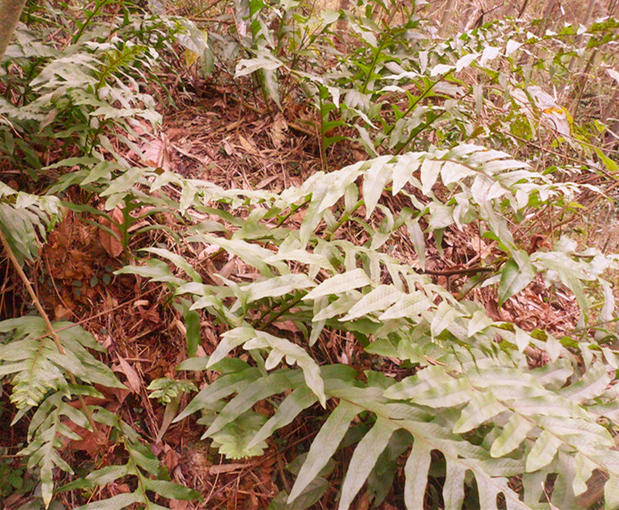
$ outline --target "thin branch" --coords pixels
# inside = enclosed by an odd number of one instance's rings
[[[476,274],[482,272],[491,272],[497,270],[492,267],[476,267],[472,268],[468,268],[448,270],[432,271],[434,270],[422,270],[417,272],[424,274],[435,276],[442,276],[461,275]]]

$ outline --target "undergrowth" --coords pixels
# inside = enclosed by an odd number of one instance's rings
[[[12,415],[11,427],[28,425],[18,454],[28,465],[19,472],[40,480],[36,492],[43,506],[70,504],[84,508],[160,507],[202,497],[167,470],[156,447],[170,426],[198,427],[210,447],[229,460],[259,456],[278,443],[279,432],[307,415],[316,417],[313,435],[289,466],[295,482],[272,497],[269,509],[312,507],[337,486],[338,509],[354,507],[355,498],[366,497],[375,507],[390,500],[410,508],[581,508],[596,476],[608,481],[592,502],[610,510],[619,506],[615,306],[617,255],[578,242],[568,229],[545,228],[577,219],[586,205],[612,200],[618,174],[602,115],[579,116],[587,79],[570,88],[568,79],[583,62],[600,70],[594,85],[608,91],[619,79],[612,71],[617,22],[609,17],[585,26],[566,25],[557,30],[539,30],[537,21],[501,19],[448,39],[438,38],[430,21],[402,3],[360,2],[348,11],[314,11],[308,3],[241,1],[217,11],[216,21],[201,28],[185,18],[172,17],[153,4],[153,14],[125,2],[99,0],[78,11],[78,4],[29,6],[0,67],[0,127],[3,179],[0,183],[0,235],[9,271],[24,289],[25,313],[0,322],[0,375],[6,388],[1,410]],[[114,278],[163,284],[174,326],[186,334],[178,370],[137,389],[126,368],[127,383],[118,381],[105,348],[81,323],[51,320],[27,274],[47,236],[69,211],[100,228],[106,252],[124,263]],[[228,189],[145,162],[143,139],[156,135],[161,121],[157,100],[176,96],[163,76],[233,84],[249,106],[285,114],[293,128],[315,138],[323,170],[279,193],[263,190]],[[563,334],[505,319],[479,299],[483,291],[499,310],[534,284],[543,287],[549,302],[573,296],[581,317]],[[155,442],[125,413],[105,408],[106,394],[131,388],[164,406],[164,423]],[[107,453],[85,446],[91,457],[88,472],[70,464],[63,448],[77,442],[109,445]],[[445,252],[447,238],[457,232],[470,239],[471,263],[451,263]],[[204,356],[206,329],[222,332],[213,351]],[[350,152],[366,152],[363,160],[334,168]],[[334,477],[334,458],[344,478]],[[428,265],[431,254],[442,266]]]

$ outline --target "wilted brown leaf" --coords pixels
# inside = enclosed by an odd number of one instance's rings
[[[276,117],[274,122],[272,123],[269,135],[275,148],[280,148],[283,144],[286,138],[285,131],[288,131],[288,126],[284,117],[280,112]]]
[[[169,142],[167,136],[161,133],[160,138],[156,138],[142,144],[141,148],[142,150],[142,159],[145,164],[157,168],[161,168],[165,170],[170,170],[170,157]]]
[[[101,219],[101,224],[111,230],[116,236],[103,229],[99,229],[99,235],[100,241],[106,251],[110,256],[115,257],[119,256],[123,250],[122,244],[120,240],[122,236],[119,225],[123,224],[124,220],[122,211],[118,206],[110,212],[110,216],[114,222],[111,222],[105,217]]]
[[[139,393],[142,386],[142,382],[140,377],[134,368],[124,359],[120,356],[118,356],[118,360],[119,366],[117,370],[121,372],[126,376],[127,380],[127,386],[135,393]]]

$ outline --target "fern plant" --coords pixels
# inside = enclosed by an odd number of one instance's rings
[[[366,480],[377,504],[389,489],[379,482],[383,461],[391,465],[406,451],[404,498],[407,508],[422,508],[431,465],[438,462],[444,472],[443,499],[446,508],[460,508],[465,495],[475,486],[481,508],[551,508],[575,508],[593,470],[607,472],[606,508],[614,508],[619,471],[612,433],[617,418],[616,391],[604,362],[616,363],[616,354],[605,340],[558,338],[542,331],[526,332],[512,323],[492,320],[476,303],[457,299],[423,272],[426,237],[431,234],[440,249],[443,230],[475,223],[485,226],[485,238],[496,239],[501,253],[481,267],[470,284],[497,284],[501,303],[523,289],[538,274],[566,286],[575,294],[587,318],[587,283],[599,279],[605,269],[617,267],[617,258],[592,252],[580,253],[564,238],[554,251],[527,252],[515,242],[503,218],[509,208],[516,222],[531,208],[568,199],[578,186],[553,182],[503,153],[466,144],[452,149],[384,156],[326,174],[316,173],[301,186],[276,193],[219,190],[205,183],[168,174],[143,176],[143,185],[179,187],[192,193],[191,209],[211,218],[186,232],[185,240],[238,259],[261,275],[254,283],[244,283],[212,273],[209,284],[182,257],[163,248],[148,248],[156,257],[143,266],[128,266],[120,271],[168,283],[183,310],[207,312],[228,328],[209,358],[190,358],[178,367],[182,370],[217,370],[222,376],[201,390],[175,420],[200,412],[199,423],[207,426],[204,436],[230,458],[261,454],[266,440],[312,405],[321,404],[327,417],[312,443],[287,500],[289,505],[307,493],[354,423],[362,429],[341,488],[339,509],[349,508]],[[325,330],[354,336],[362,350],[348,365],[322,363],[318,341]],[[418,257],[413,266],[390,253],[392,237],[404,231],[414,240]],[[404,378],[387,375],[372,368],[391,363],[409,368]],[[545,352],[549,361],[539,369],[528,366],[531,349]],[[290,320],[298,332],[293,338],[280,335],[277,325]],[[242,347],[250,354],[252,363],[225,358]],[[273,411],[268,419],[251,408],[266,400]],[[386,193],[402,200],[400,210],[382,204]],[[357,231],[362,244],[346,238],[343,224]],[[305,211],[300,226],[290,222],[291,214]],[[518,491],[512,482],[518,475],[523,480]],[[612,293],[606,293],[607,309],[612,307]]]
[[[100,180],[114,193],[110,181],[114,172],[123,173],[125,183],[131,176],[129,163],[110,141],[109,136],[113,132],[128,147],[139,150],[131,138],[135,133],[131,121],[141,118],[156,125],[159,119],[152,96],[139,92],[138,80],[151,72],[159,56],[155,48],[170,47],[171,37],[182,29],[175,21],[152,17],[137,19],[128,15],[103,23],[96,18],[105,1],[79,21],[71,44],[60,50],[42,40],[41,27],[19,28],[0,68],[0,76],[9,85],[0,101],[2,155],[19,171],[23,188],[28,188],[27,175],[37,180],[48,171],[66,167],[82,166],[85,170],[61,176],[44,196],[17,191],[0,181],[0,237],[2,248],[26,287],[39,316],[26,316],[0,321],[0,377],[11,387],[10,400],[17,411],[13,423],[29,420],[26,446],[18,453],[27,459],[28,468],[39,474],[43,504],[48,508],[54,495],[55,469],[73,474],[73,468],[62,455],[68,442],[81,440],[83,434],[95,434],[106,426],[119,434],[118,442],[124,445],[129,459],[126,465],[107,467],[73,483],[75,487],[86,489],[96,481],[133,477],[138,482],[135,491],[90,505],[85,508],[121,508],[139,502],[149,508],[162,508],[153,502],[153,494],[175,499],[195,499],[198,494],[171,481],[150,449],[133,429],[106,410],[87,404],[86,398],[104,398],[96,387],[124,388],[107,365],[93,356],[90,351],[105,352],[91,334],[75,323],[50,321],[22,268],[26,260],[31,261],[37,256],[40,243],[62,216],[64,208],[56,194],[77,182],[94,191]],[[61,145],[61,159],[43,169],[38,155],[53,143]],[[135,194],[124,198],[126,216],[135,208]],[[64,204],[75,210],[101,213],[88,205]],[[61,14],[58,20],[61,27],[70,30],[73,20]]]
[[[261,25],[260,39],[268,42],[257,55],[237,61],[235,77],[239,78],[254,73],[268,73],[273,84],[296,82],[316,108],[317,118],[314,130],[319,133],[323,160],[329,147],[345,138],[355,139],[372,158],[383,152],[400,153],[414,149],[426,149],[433,142],[448,147],[467,141],[513,145],[524,149],[530,140],[547,140],[555,137],[587,156],[591,154],[591,143],[598,141],[602,124],[588,127],[574,118],[579,99],[569,97],[574,94],[569,77],[577,54],[584,63],[597,57],[613,65],[613,49],[616,42],[616,20],[610,19],[592,23],[587,28],[567,25],[558,32],[548,30],[538,35],[531,33],[531,23],[520,20],[498,20],[445,40],[437,40],[429,24],[412,11],[383,20],[384,11],[394,12],[400,5],[376,7],[380,2],[361,2],[350,12],[323,12],[307,14],[303,3],[295,3],[282,10],[277,6],[263,7],[252,16],[252,23]],[[331,41],[338,36],[336,21],[345,17],[348,28],[345,36],[352,49],[347,52],[338,51]],[[491,125],[483,124],[481,112],[491,112]],[[279,31],[266,29],[272,19],[278,19]],[[608,159],[597,149],[598,156],[603,162]],[[558,89],[564,90],[561,98],[556,98]],[[305,66],[298,65],[301,55]]]
[[[126,150],[139,155],[133,118],[155,126],[159,120],[153,97],[139,86],[145,72],[154,77],[160,51],[169,49],[168,31],[180,31],[180,21],[131,13],[98,22],[104,0],[78,22],[56,19],[72,37],[67,48],[52,48],[36,30],[20,28],[0,71],[15,92],[0,100],[0,135],[12,163],[25,159],[32,177],[68,167],[44,197],[18,193],[0,182],[0,230],[19,266],[37,253],[38,240],[61,213],[54,196],[75,184],[106,199],[105,209],[122,208],[122,242],[129,255],[129,226],[140,218],[171,210],[189,226],[176,238],[204,249],[203,253],[239,260],[257,276],[254,282],[204,272],[178,253],[158,245],[143,250],[151,260],[119,271],[167,283],[187,326],[187,358],[178,370],[219,373],[177,416],[176,422],[196,413],[214,447],[231,460],[261,454],[278,431],[309,410],[322,408],[325,418],[307,453],[295,462],[295,486],[275,498],[271,507],[305,508],[322,497],[338,449],[355,447],[340,490],[339,509],[349,508],[365,484],[376,505],[387,496],[399,465],[404,464],[404,503],[411,509],[423,508],[430,479],[441,488],[444,508],[461,508],[467,500],[482,508],[575,508],[594,470],[606,473],[605,507],[618,506],[619,460],[613,441],[619,416],[612,367],[618,366],[613,334],[557,338],[542,330],[525,331],[513,323],[491,319],[482,306],[463,298],[476,286],[496,286],[500,306],[538,277],[573,293],[581,309],[583,327],[613,322],[614,290],[603,274],[617,268],[618,258],[583,249],[565,236],[550,251],[522,246],[507,223],[522,223],[536,208],[564,208],[584,186],[556,180],[505,153],[459,142],[478,137],[495,140],[495,134],[473,124],[474,112],[491,105],[480,87],[464,85],[457,77],[461,71],[486,73],[495,87],[505,88],[507,139],[527,138],[548,120],[525,72],[517,74],[518,64],[537,43],[558,44],[576,31],[532,37],[525,30],[506,40],[501,22],[438,44],[429,40],[414,12],[405,12],[402,24],[391,28],[367,8],[344,14],[362,43],[349,57],[331,49],[331,61],[316,59],[299,69],[295,55],[313,55],[325,48],[340,13],[308,18],[301,2],[284,12],[258,2],[238,3],[236,23],[252,38],[242,46],[251,58],[239,61],[237,77],[259,71],[267,98],[281,99],[280,73],[294,77],[319,108],[323,159],[327,148],[353,132],[373,158],[327,174],[319,173],[279,194],[262,191],[227,190],[160,169],[143,168],[128,161]],[[159,507],[159,498],[192,499],[198,494],[172,482],[151,450],[127,423],[103,408],[87,404],[85,398],[102,396],[93,385],[120,387],[111,370],[89,352],[103,350],[89,333],[73,323],[51,323],[38,306],[39,315],[0,321],[0,375],[9,381],[18,419],[30,418],[28,443],[22,451],[32,469],[39,469],[44,504],[49,505],[54,493],[54,469],[73,471],[60,452],[66,442],[82,438],[77,431],[105,427],[122,450],[122,460],[63,487],[92,495],[96,487],[128,479],[131,491],[87,504],[83,508]],[[464,269],[460,288],[445,288],[434,282],[424,260],[431,241],[440,254],[447,229],[472,229],[497,246],[477,267]],[[166,405],[166,418],[176,412],[182,394],[195,389],[190,383],[162,378],[151,386],[151,396]],[[226,330],[209,358],[195,357],[204,313]],[[213,57],[204,35],[188,22],[178,40],[210,67]],[[339,335],[350,340],[338,363],[323,359],[322,343]],[[586,46],[605,45],[610,25],[586,28]],[[40,152],[52,143],[62,142],[62,156],[42,170]],[[419,134],[430,128],[447,149],[435,149]],[[396,247],[404,236],[417,254],[404,256]],[[567,43],[555,63],[560,69],[571,55]],[[336,72],[320,75],[316,71],[336,61]],[[597,283],[605,302],[590,303]],[[275,38],[270,23],[274,17],[283,19]],[[543,366],[531,367],[531,356],[541,353]],[[96,212],[89,205],[71,204],[74,210]],[[403,101],[390,111],[391,93]],[[109,140],[112,133],[123,147],[121,151]],[[23,72],[9,72],[8,59]],[[270,416],[253,410],[258,403]]]

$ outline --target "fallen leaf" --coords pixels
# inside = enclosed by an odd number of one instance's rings
[[[280,176],[276,175],[273,175],[261,180],[256,186],[256,189],[262,189],[274,181]]]
[[[124,359],[120,356],[118,356],[119,370],[126,376],[127,380],[127,386],[135,393],[139,393],[142,386],[141,378],[133,367]]]
[[[179,456],[174,449],[167,445],[164,445],[164,454],[162,460],[163,465],[168,469],[169,473],[172,473],[179,464]]]
[[[273,323],[273,326],[282,331],[288,331],[286,332],[297,333],[301,331],[299,329],[293,321],[287,320],[286,321],[276,322]]]
[[[156,443],[160,443],[165,433],[169,427],[173,420],[176,415],[178,408],[179,403],[177,398],[171,402],[166,406],[160,427],[156,437]]]
[[[101,224],[116,234],[116,237],[106,230],[102,229],[99,230],[99,235],[100,241],[107,253],[112,257],[117,257],[122,253],[123,249],[121,241],[122,235],[119,225],[124,224],[124,219],[122,211],[119,207],[115,207],[110,213],[113,223],[105,217],[101,219]]]
[[[245,151],[250,154],[256,155],[258,152],[252,139],[248,140],[244,137],[241,135],[239,135],[239,141],[244,151]]]
[[[165,134],[161,134],[160,138],[155,138],[148,142],[143,143],[141,147],[142,151],[142,160],[146,165],[157,168],[161,168],[165,170],[170,170],[170,154],[168,138]]]
[[[97,456],[97,454],[105,450],[108,444],[108,439],[106,431],[101,429],[98,429],[92,432],[76,425],[71,421],[67,421],[66,425],[80,436],[83,439],[69,441],[67,447],[72,450],[77,451],[85,451],[93,458]]]
[[[71,317],[71,311],[62,305],[60,304],[59,304],[54,307],[54,316],[56,321],[68,319]]]
[[[280,148],[285,140],[286,136],[284,132],[288,130],[288,126],[283,116],[280,112],[271,126],[269,133],[272,141],[275,148]]]

